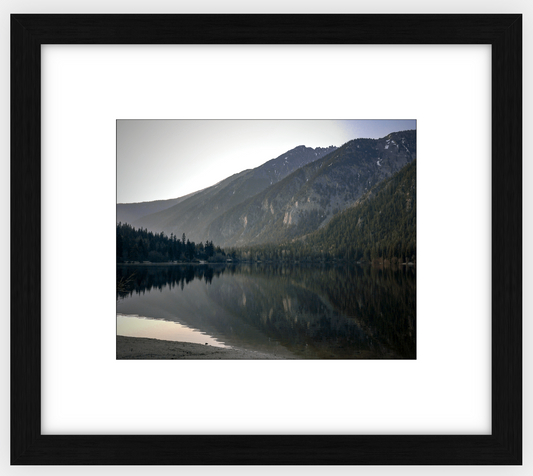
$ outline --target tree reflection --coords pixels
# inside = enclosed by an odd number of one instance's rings
[[[277,342],[303,358],[416,358],[416,270],[410,267],[382,269],[358,266],[257,264],[221,266],[144,266],[135,268],[134,282],[130,295],[165,289],[187,293],[187,286],[196,279],[208,287],[205,296],[209,302],[198,303],[202,325],[211,326],[219,332],[228,332],[242,339],[246,338],[244,329],[255,329],[271,341]],[[117,279],[132,273],[132,266],[117,266]],[[210,312],[213,307],[225,311],[221,313]]]

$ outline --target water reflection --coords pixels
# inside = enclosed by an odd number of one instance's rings
[[[207,334],[225,344],[265,351],[284,349],[303,358],[416,358],[416,282],[414,269],[403,267],[396,269],[377,269],[373,267],[313,265],[290,266],[282,265],[251,265],[207,266],[117,266],[118,278],[134,275],[130,293],[118,295],[117,313],[134,314],[177,322]]]
[[[209,345],[223,348],[228,347],[214,338],[206,334],[175,322],[152,318],[148,318],[134,315],[129,315],[117,314],[117,335],[136,337],[141,337],[172,341],[176,341]]]

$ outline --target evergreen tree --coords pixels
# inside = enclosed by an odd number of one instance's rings
[[[123,262],[123,242],[121,234],[118,228],[117,229],[117,239],[116,243],[117,247],[117,262]]]

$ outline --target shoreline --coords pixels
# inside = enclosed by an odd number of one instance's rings
[[[150,262],[118,263],[117,261],[116,266],[130,266],[134,267],[151,266],[183,266],[216,265],[222,265],[235,264],[230,262],[201,262],[203,263],[197,262]]]
[[[212,266],[217,266],[263,264],[290,265],[346,265],[371,266],[375,268],[398,268],[403,267],[416,268],[416,262],[406,262],[393,264],[389,262],[376,262],[346,261],[342,260],[332,261],[296,261],[292,262],[282,261],[244,261],[220,262],[140,262],[116,263],[117,266],[136,267],[171,266],[203,266],[207,265]]]
[[[122,336],[116,335],[116,360],[184,360],[189,359],[196,360],[200,359],[207,360],[286,360],[292,358],[285,355],[235,348],[225,348],[207,345],[175,341],[169,341],[149,338]]]

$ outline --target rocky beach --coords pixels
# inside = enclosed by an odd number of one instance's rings
[[[201,359],[207,359],[214,360],[218,359],[241,360],[282,360],[295,358],[286,353],[267,353],[245,349],[233,348],[224,348],[207,345],[183,342],[161,340],[157,339],[133,337],[121,336],[117,335],[116,344],[117,342],[116,355],[117,360],[139,360],[144,359],[148,360]]]

